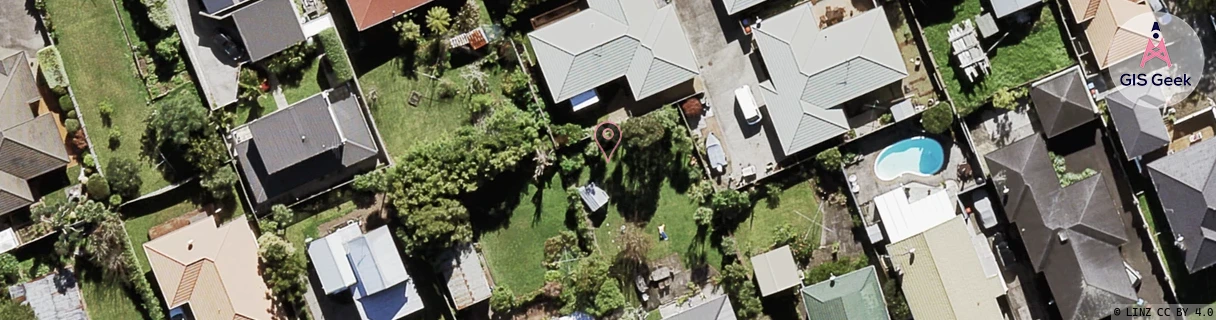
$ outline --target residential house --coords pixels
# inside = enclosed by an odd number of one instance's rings
[[[1063,319],[1096,319],[1110,316],[1113,312],[1109,305],[1128,305],[1138,300],[1132,282],[1127,275],[1119,247],[1128,241],[1122,220],[1118,215],[1109,191],[1100,174],[1061,188],[1043,138],[1037,134],[990,153],[985,156],[1008,217],[1020,234],[1035,271],[1043,273]]]
[[[423,304],[414,283],[408,275],[388,227],[382,226],[363,234],[358,223],[353,223],[346,226],[323,238],[312,241],[308,244],[308,254],[318,278],[327,295],[348,294],[352,296],[361,319],[366,320],[393,320],[402,318],[423,309]]]
[[[755,274],[756,281],[759,285],[761,296],[766,297],[801,284],[802,275],[793,257],[790,247],[786,245],[770,251],[750,258]]]
[[[209,218],[195,221],[188,225],[152,240],[143,245],[157,283],[168,309],[190,315],[192,319],[209,320],[245,319],[266,320],[277,319],[271,299],[272,294],[262,278],[258,254],[258,244],[245,216],[240,216],[221,226],[217,226],[215,220]]]
[[[431,0],[346,0],[352,17],[356,27],[359,31],[363,31],[431,2]]]
[[[770,78],[759,85],[760,96],[765,101],[771,123],[784,155],[790,155],[845,133],[850,129],[845,109],[842,104],[876,90],[898,82],[908,75],[903,59],[883,7],[875,8],[823,29],[818,24],[809,2],[767,19],[757,28],[754,37]]]
[[[734,15],[739,13],[747,9],[757,5],[764,2],[766,0],[716,0],[721,1],[723,5],[726,10],[728,15]]]
[[[1007,289],[985,237],[977,233],[977,229],[961,215],[956,215],[948,220],[906,239],[888,245],[887,250],[894,268],[901,279],[901,285],[913,318],[946,320],[959,319],[1004,319],[997,300],[1005,294]]]
[[[624,77],[635,100],[641,100],[678,85],[687,83],[699,74],[698,66],[687,37],[680,23],[674,6],[661,1],[643,0],[605,0],[589,2],[590,8],[549,24],[528,34],[548,90],[554,102],[563,102],[581,95],[580,101],[587,100],[588,93],[600,86]]]
[[[1054,137],[1086,123],[1096,118],[1096,106],[1087,87],[1079,66],[1074,66],[1032,84],[1029,94],[1039,118],[1042,130],[1049,138]]]
[[[676,314],[662,318],[665,320],[736,320],[737,318],[728,296],[721,295],[702,302],[694,306]]]
[[[833,275],[830,279],[805,287],[801,289],[802,299],[809,320],[890,320],[885,298],[874,267],[869,266],[841,275]]]
[[[1166,105],[1164,94],[1160,89],[1144,86],[1124,87],[1115,93],[1107,95],[1105,99],[1111,120],[1118,133],[1124,155],[1128,159],[1137,159],[1148,153],[1156,151],[1168,145],[1171,139],[1162,119],[1162,111]]]
[[[354,175],[373,169],[378,163],[379,150],[376,137],[370,126],[358,97],[352,91],[352,85],[348,84],[318,94],[233,129],[227,138],[234,149],[247,200],[254,212],[262,212],[277,203],[294,203],[351,179]]]
[[[1105,69],[1134,56],[1138,57],[1142,54],[1149,37],[1154,17],[1150,6],[1143,0],[1068,0],[1061,3],[1067,3],[1075,21],[1084,28],[1091,52],[1099,69]]]
[[[1216,165],[1216,142],[1203,141],[1148,164],[1148,171],[1170,226],[1175,236],[1175,245],[1184,252],[1186,269],[1192,274],[1216,265],[1216,204],[1216,176]]]
[[[990,0],[993,13],[997,19],[1006,17],[1030,7],[1044,2],[1038,0]]]
[[[70,160],[64,145],[63,135],[58,127],[56,118],[50,113],[38,114],[42,100],[32,68],[24,51],[14,51],[8,55],[0,58],[0,216],[19,209],[26,208],[38,200],[37,195],[31,187],[31,180],[66,166]]]

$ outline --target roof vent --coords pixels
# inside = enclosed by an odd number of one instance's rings
[[[1181,235],[1177,235],[1175,240],[1174,245],[1180,249],[1185,251],[1186,250],[1185,241],[1184,243],[1185,238]]]
[[[187,250],[192,250],[193,248],[193,241],[192,239],[187,242]]]
[[[1060,243],[1067,243],[1069,239],[1067,233],[1061,232],[1059,233],[1057,233],[1057,239],[1058,237]]]
[[[833,273],[830,273],[829,284],[829,286],[833,286],[834,287],[837,276]]]
[[[306,137],[305,135],[301,135],[300,141],[301,140],[302,142],[306,141]]]

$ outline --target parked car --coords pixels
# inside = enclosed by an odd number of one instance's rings
[[[762,116],[759,110],[759,108],[749,85],[745,85],[735,90],[736,100],[741,109],[745,119],[749,125],[754,125],[758,123],[762,120]]]
[[[214,38],[217,45],[234,61],[239,60],[244,53],[242,48],[237,45],[230,35],[228,35],[226,30],[221,29],[216,29],[215,36]]]

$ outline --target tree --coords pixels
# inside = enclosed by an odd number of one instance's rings
[[[742,213],[750,207],[750,200],[748,194],[740,191],[728,188],[714,194],[711,201],[711,206],[718,215],[719,220],[732,220]]]
[[[134,161],[124,157],[119,157],[107,162],[105,171],[108,175],[109,187],[112,194],[116,194],[121,196],[125,199],[136,199],[140,194],[140,189],[142,185],[142,180],[139,175],[139,169]]]
[[[416,44],[421,37],[421,28],[417,23],[413,21],[412,16],[407,14],[400,20],[394,24],[394,28],[399,37],[399,45],[403,47]]]
[[[844,163],[844,159],[838,147],[833,147],[820,152],[816,156],[816,160],[819,165],[825,169],[832,170],[839,170]]]
[[[625,263],[632,267],[639,266],[646,262],[648,253],[653,245],[653,237],[645,232],[640,228],[632,224],[628,224],[623,232],[618,236],[617,240],[621,248],[617,255],[617,261]]]
[[[622,140],[622,144],[630,150],[643,150],[652,147],[667,136],[667,132],[666,128],[658,117],[646,116],[630,118],[621,125]]]
[[[306,264],[293,245],[274,233],[265,233],[258,238],[259,247],[259,256],[264,266],[262,275],[268,286],[276,296],[288,306],[294,309],[302,302],[307,289],[304,278],[306,274]]]
[[[157,103],[158,109],[151,120],[151,125],[160,143],[183,148],[190,145],[193,137],[208,125],[207,110],[197,98],[196,94],[179,93],[168,95]]]
[[[1018,100],[1022,98],[1027,94],[1027,90],[1022,87],[1017,88],[1003,88],[995,92],[992,98],[992,102],[994,107],[1007,110],[1015,110],[1018,106]]]
[[[85,184],[85,189],[88,194],[90,199],[101,201],[108,200],[111,193],[109,182],[103,177],[97,174],[94,174],[90,176]]]
[[[594,301],[594,307],[589,310],[592,315],[599,316],[605,316],[615,310],[625,306],[625,299],[617,282],[615,279],[608,279],[600,286],[600,290],[596,293]]]
[[[403,212],[401,216],[404,229],[401,235],[407,251],[419,252],[428,249],[442,249],[451,247],[457,244],[466,243],[472,240],[472,228],[468,210],[457,201],[449,199],[441,199],[431,205],[407,212]]]
[[[0,254],[0,279],[3,284],[8,285],[17,283],[23,277],[20,263],[15,256],[10,253]]]
[[[90,261],[103,269],[108,277],[119,279],[124,279],[133,272],[133,268],[126,256],[128,249],[126,234],[121,224],[121,220],[117,214],[108,211],[89,236],[88,240],[84,245],[84,251],[88,253]]]
[[[707,227],[712,225],[713,215],[713,209],[706,207],[698,207],[694,214],[694,220],[697,225],[701,227]]]
[[[211,131],[203,131],[195,133],[186,148],[184,158],[196,171],[208,174],[214,173],[218,169],[225,166],[228,161],[228,152],[227,148],[219,134]]]
[[[496,313],[506,313],[515,308],[516,306],[516,298],[512,290],[506,284],[498,284],[494,289],[490,298],[490,303],[492,310]]]
[[[201,175],[200,184],[212,199],[221,200],[231,199],[233,195],[233,191],[239,181],[239,178],[235,171],[229,166],[222,166],[214,172],[210,174]]]
[[[939,103],[923,112],[921,123],[925,130],[934,134],[940,134],[944,133],[950,129],[950,126],[954,121],[952,112],[949,105],[945,103]]]
[[[380,170],[376,170],[355,176],[353,180],[353,187],[356,191],[372,193],[382,193],[388,190],[389,183],[388,179],[391,174],[386,171],[392,170],[392,168],[387,168]]]
[[[451,24],[451,17],[449,12],[445,7],[439,6],[435,6],[428,10],[425,18],[428,29],[432,32],[432,34],[438,37],[442,37],[446,35],[450,28]]]
[[[274,233],[280,236],[284,234],[286,227],[292,223],[294,219],[294,211],[282,204],[277,204],[271,207],[271,214],[264,219],[261,220],[259,227],[263,233]]]
[[[463,32],[477,28],[480,22],[480,8],[479,1],[471,0],[466,0],[457,15],[453,23],[453,27],[459,32]]]
[[[288,75],[294,76],[306,66],[310,62],[309,58],[314,56],[316,49],[315,44],[308,41],[303,41],[292,46],[272,56],[266,60],[264,60],[264,64],[268,71],[281,77]]]
[[[755,285],[750,278],[751,271],[744,265],[737,261],[725,267],[718,278],[718,282],[732,299],[739,303],[736,307],[736,312],[739,317],[744,318],[751,318],[759,315],[762,311],[763,307],[756,291]]]

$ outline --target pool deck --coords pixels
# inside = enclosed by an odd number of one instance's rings
[[[845,176],[851,180],[855,177],[856,189],[853,196],[868,224],[874,222],[877,218],[872,201],[875,197],[905,185],[914,183],[933,188],[946,188],[952,199],[956,199],[959,191],[975,185],[974,179],[960,180],[958,174],[958,166],[966,162],[962,149],[947,136],[934,135],[921,131],[918,126],[905,126],[901,125],[888,128],[889,132],[867,136],[849,143],[849,151],[860,155],[861,160],[845,167]],[[879,180],[874,171],[874,166],[882,150],[899,141],[916,136],[925,136],[933,139],[942,144],[943,149],[948,151],[941,171],[934,175],[924,176],[904,174],[890,181]]]

